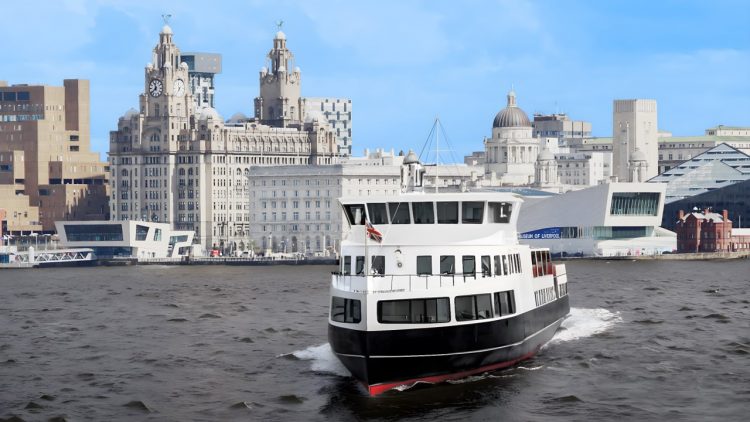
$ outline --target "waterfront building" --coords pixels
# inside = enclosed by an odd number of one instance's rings
[[[570,153],[562,153],[553,155],[557,163],[558,179],[558,184],[572,188],[595,186],[599,184],[608,182],[611,176],[612,154],[607,152],[572,152]]]
[[[634,99],[630,100],[615,100],[613,108],[613,140],[612,144],[613,158],[613,175],[621,182],[644,182],[658,174],[658,140],[657,105],[655,100],[641,99]]]
[[[112,169],[112,219],[125,221],[139,219],[170,224],[174,229],[195,231],[195,240],[207,249],[215,245],[246,241],[251,224],[249,203],[251,166],[328,165],[338,162],[335,135],[328,122],[318,116],[305,116],[300,95],[301,71],[293,64],[293,56],[286,46],[286,35],[280,31],[274,36],[273,47],[267,56],[270,67],[264,67],[259,74],[260,96],[255,99],[255,118],[249,119],[241,115],[226,122],[213,107],[194,108],[193,95],[184,82],[189,79],[189,65],[179,62],[180,51],[174,41],[171,27],[164,25],[153,53],[154,61],[145,68],[143,92],[139,96],[139,109],[129,111],[118,120],[118,128],[110,135],[110,158]]]
[[[552,254],[567,256],[610,256],[656,254],[673,251],[676,247],[676,234],[660,227],[664,200],[665,186],[659,184],[641,183],[609,183],[562,194],[543,197],[525,197],[525,202],[519,217],[518,229],[521,242],[537,247],[548,247]]]
[[[186,63],[188,70],[188,87],[193,97],[195,110],[204,107],[214,108],[214,102],[215,86],[214,79],[215,75],[221,73],[222,60],[220,54],[212,53],[190,52],[182,52],[179,59],[180,63]]]
[[[324,119],[330,124],[332,129],[335,133],[337,151],[340,156],[345,157],[352,155],[352,103],[351,99],[343,98],[329,98],[307,97],[303,99],[306,114],[311,115],[322,115]]]
[[[683,210],[679,210],[675,231],[677,235],[677,252],[684,253],[711,252],[729,252],[750,250],[750,229],[733,229],[733,222],[729,219],[727,210],[723,210],[721,214],[716,213],[706,209],[701,212],[696,209],[686,215]]]
[[[0,82],[0,202],[8,213],[8,230],[15,234],[29,231],[53,233],[55,220],[70,219],[105,219],[109,217],[107,173],[107,164],[99,159],[98,153],[92,152],[90,146],[90,127],[89,80],[65,79],[62,86],[34,85],[20,84],[8,86],[6,82]]]
[[[662,223],[661,226],[670,230],[674,230],[678,216],[680,210],[700,209],[699,210],[710,208],[717,209],[727,209],[729,214],[729,218],[736,223],[738,228],[746,228],[750,227],[750,179],[722,187],[709,190],[705,190],[701,193],[670,202],[665,204]]]
[[[682,136],[676,137],[667,132],[660,132],[659,143],[659,164],[660,174],[665,172],[679,165],[685,161],[689,160],[721,144],[726,144],[746,154],[750,154],[750,135],[745,134],[750,132],[750,128],[734,128],[731,130],[725,130],[723,126],[706,129],[705,134],[697,136]]]
[[[517,105],[515,91],[511,90],[507,96],[507,106],[498,113],[493,121],[492,136],[484,139],[485,153],[485,173],[490,174],[494,173],[503,185],[519,185],[528,186],[534,184],[535,168],[535,163],[540,150],[538,139],[533,137],[533,128],[526,113]]]
[[[193,255],[193,241],[194,231],[173,231],[169,224],[144,221],[59,221],[55,223],[59,240],[59,245],[63,248],[89,248],[93,250],[97,258],[110,258],[114,257],[129,258],[172,258]]]
[[[533,136],[537,138],[553,138],[557,139],[559,145],[567,145],[576,143],[591,137],[592,126],[590,122],[572,120],[564,113],[555,113],[550,115],[534,114],[532,123],[533,131]]]

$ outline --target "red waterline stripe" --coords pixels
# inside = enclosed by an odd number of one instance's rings
[[[394,388],[403,385],[412,385],[418,382],[424,382],[434,384],[450,380],[460,379],[474,374],[491,371],[511,366],[519,362],[530,358],[537,353],[537,349],[525,355],[513,360],[494,364],[470,370],[444,375],[439,375],[421,378],[412,379],[398,382],[379,384],[367,386],[370,396],[374,397]]]

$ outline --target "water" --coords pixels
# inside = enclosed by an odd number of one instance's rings
[[[24,420],[178,420],[539,420],[745,420],[750,408],[750,263],[746,260],[706,262],[568,262],[572,312],[564,327],[538,356],[512,369],[429,387],[419,385],[370,399],[333,356],[326,341],[327,287],[330,267],[175,267],[161,266],[0,271],[0,419],[16,416]]]

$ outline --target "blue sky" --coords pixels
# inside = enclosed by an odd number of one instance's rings
[[[353,101],[353,139],[356,156],[366,148],[421,149],[435,117],[439,115],[454,150],[452,157],[441,157],[441,161],[451,161],[482,147],[482,137],[490,135],[493,117],[506,103],[505,94],[513,84],[520,105],[528,114],[566,112],[574,119],[591,121],[595,136],[610,136],[612,99],[651,98],[658,100],[660,128],[678,135],[697,135],[717,124],[750,126],[750,2],[681,0],[543,1],[504,0],[490,1],[204,1],[68,0],[30,1],[0,0],[4,18],[0,30],[0,79],[12,83],[39,83],[61,85],[64,78],[91,79],[92,139],[94,150],[107,152],[109,131],[116,128],[118,117],[136,104],[143,85],[143,70],[158,39],[162,14],[170,13],[175,42],[181,50],[215,52],[223,55],[223,73],[217,76],[216,107],[226,119],[238,111],[252,116],[253,98],[258,95],[258,70],[263,66],[279,19],[303,76],[302,95],[350,97]]]

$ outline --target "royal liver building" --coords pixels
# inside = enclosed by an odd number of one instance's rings
[[[180,61],[180,51],[174,43],[172,29],[165,24],[160,34],[158,45],[154,48],[152,62],[145,67],[143,92],[139,95],[139,110],[132,109],[118,120],[118,129],[110,134],[110,162],[112,173],[112,217],[118,220],[146,220],[171,223],[176,230],[195,230],[197,240],[206,248],[247,239],[250,228],[250,167],[261,165],[290,165],[333,164],[338,158],[335,134],[326,119],[305,115],[305,99],[300,96],[301,73],[287,47],[285,33],[278,31],[273,42],[273,48],[268,55],[269,65],[260,71],[260,96],[255,99],[255,118],[249,119],[238,113],[226,123],[214,108],[207,107],[197,108],[188,84],[189,74],[188,65]]]

